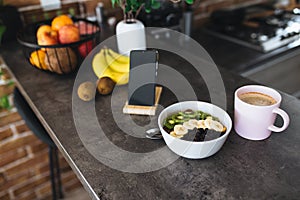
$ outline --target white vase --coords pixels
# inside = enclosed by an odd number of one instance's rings
[[[119,22],[118,23],[116,27],[116,32],[117,42],[119,53],[125,55],[129,55],[131,50],[144,50],[146,49],[146,45],[145,28],[143,24],[143,23],[138,20],[134,20],[128,21],[124,20]]]

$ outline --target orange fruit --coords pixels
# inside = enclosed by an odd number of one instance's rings
[[[40,69],[47,70],[48,70],[48,68],[45,62],[46,53],[42,50],[38,50],[33,52],[32,52],[30,56],[30,63]]]
[[[52,21],[51,25],[52,29],[58,31],[62,26],[67,25],[73,24],[73,22],[71,18],[67,15],[62,15],[55,17]]]

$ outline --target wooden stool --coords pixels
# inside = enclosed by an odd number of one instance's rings
[[[48,145],[49,153],[49,164],[51,181],[52,191],[52,196],[53,200],[59,199],[63,198],[63,194],[62,189],[60,172],[58,155],[57,148],[55,144],[50,137],[28,104],[20,92],[16,87],[14,90],[14,102],[16,109],[17,107],[18,112],[22,117],[28,127],[30,128],[34,135],[35,135],[41,140]],[[57,194],[57,190],[58,188],[58,192]]]

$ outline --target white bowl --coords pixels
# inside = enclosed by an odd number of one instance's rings
[[[231,130],[232,126],[232,121],[230,117],[227,112],[217,106],[210,103],[199,101],[184,101],[186,102],[181,102],[171,105],[163,110],[160,114],[158,118],[158,124],[163,137],[167,145],[172,151],[178,155],[186,158],[197,159],[205,158],[210,156],[218,152],[223,145],[227,138]],[[171,115],[180,111],[184,111],[188,109],[191,109],[195,111],[199,110],[208,113],[213,116],[217,117],[220,121],[227,129],[225,134],[218,138],[211,140],[198,142],[188,141],[176,138],[168,134],[163,128],[163,123],[166,118]]]

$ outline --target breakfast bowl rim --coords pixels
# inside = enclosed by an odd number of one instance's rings
[[[203,101],[182,101],[170,105],[163,109],[159,115],[158,120],[158,125],[161,132],[163,136],[164,140],[165,140],[166,135],[170,136],[173,139],[175,139],[175,141],[179,141],[188,144],[199,145],[213,143],[220,141],[224,140],[223,139],[227,140],[226,139],[231,131],[232,127],[232,120],[229,114],[223,109],[211,103]],[[226,127],[226,132],[221,136],[217,138],[211,140],[205,141],[189,141],[178,138],[172,136],[163,129],[163,127],[160,122],[162,117],[162,113],[165,112],[166,109],[170,109],[171,107],[175,107],[181,104],[187,104],[190,103],[200,103],[210,105],[217,108],[218,109],[222,110],[224,113],[225,118],[228,118],[229,120],[229,125],[228,127],[223,124],[223,122],[222,121],[222,125]]]

